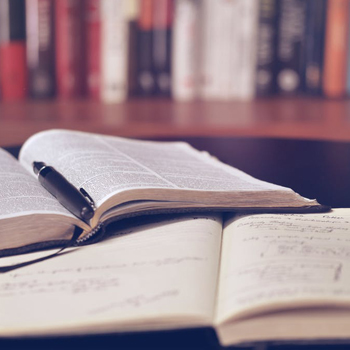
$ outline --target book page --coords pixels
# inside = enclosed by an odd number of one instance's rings
[[[221,217],[191,216],[176,216],[156,223],[111,233],[111,237],[100,243],[71,250],[55,258],[2,275],[0,281],[0,335],[4,336],[91,333],[107,332],[111,331],[161,329],[203,325],[209,325],[213,318],[221,243],[222,223]]]
[[[77,132],[58,130],[54,130],[36,134],[25,143],[20,154],[20,162],[29,170],[33,161],[42,161],[54,167],[78,188],[83,187],[92,197],[98,206],[111,196],[124,190],[146,188],[221,191],[292,191],[285,188],[257,180],[238,170],[223,164],[205,153],[197,151],[185,143],[175,142],[159,142],[132,140],[114,137]]]
[[[255,215],[235,218],[225,226],[224,233],[217,315],[217,323],[223,322],[231,318],[272,310],[310,306],[318,306],[322,307],[338,305],[345,305],[350,306],[350,209],[336,209],[329,213],[323,214]]]
[[[18,161],[10,154],[4,150],[0,149],[0,219],[9,218],[18,216],[43,213],[47,214],[51,213],[69,216],[72,216],[65,208],[61,206],[55,198],[44,189],[36,179],[32,177],[30,173],[20,165]]]

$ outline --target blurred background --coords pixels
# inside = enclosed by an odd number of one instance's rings
[[[0,0],[0,146],[18,145],[37,131],[53,128],[67,128],[123,136],[151,138],[198,136],[267,137],[346,141],[350,140],[350,105],[347,97],[350,92],[350,43],[349,26],[350,0]]]

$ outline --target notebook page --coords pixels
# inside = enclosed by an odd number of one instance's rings
[[[0,281],[0,335],[59,334],[118,331],[125,330],[169,328],[192,325],[209,325],[213,317],[221,240],[222,224],[220,217],[190,216],[183,216],[174,219],[124,232],[124,236],[113,236],[109,239],[100,243],[70,251],[56,258],[3,275]]]
[[[326,214],[306,214],[272,215],[268,214],[239,217],[227,224],[224,230],[223,251],[222,256],[217,314],[217,323],[222,322],[230,318],[257,313],[261,311],[309,306],[315,306],[350,305],[350,209],[336,209]]]

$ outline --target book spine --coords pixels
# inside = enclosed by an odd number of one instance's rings
[[[277,7],[278,3],[277,0],[259,0],[259,6],[258,25],[257,34],[258,38],[257,45],[256,71],[255,84],[255,92],[257,96],[265,96],[274,94],[276,91],[276,83],[275,79],[276,73],[276,56],[277,34]]]
[[[152,63],[155,80],[155,93],[159,96],[170,96],[171,78],[171,53],[173,9],[173,0],[163,0],[161,1],[155,1],[153,8],[153,26],[152,57]]]
[[[86,0],[84,12],[85,18],[86,61],[86,74],[87,96],[93,99],[100,99],[101,83],[100,81],[101,77],[101,6],[101,0]]]
[[[231,84],[235,85],[237,62],[236,58],[238,57],[236,50],[237,50],[237,43],[238,33],[237,28],[239,27],[238,20],[239,6],[238,1],[223,1],[221,0],[216,3],[217,9],[215,12],[216,20],[216,26],[218,31],[216,35],[217,40],[215,64],[214,81],[217,86],[216,90],[213,96],[218,99],[230,99],[236,97],[237,91],[234,91],[231,95]]]
[[[102,45],[101,56],[102,68],[101,91],[101,97],[104,102],[109,103],[118,103],[124,101],[127,97],[128,87],[127,82],[128,38],[128,30],[126,12],[126,4],[125,0],[102,0]]]
[[[200,97],[206,100],[216,98],[218,94],[218,76],[217,72],[219,67],[217,63],[218,52],[218,48],[220,44],[220,37],[218,21],[218,14],[220,7],[216,1],[207,0],[203,0],[201,11],[201,17],[202,21],[201,28],[201,47],[200,80]]]
[[[140,9],[140,0],[128,0],[127,5],[128,34],[128,95],[133,96],[137,94],[137,22],[139,17]]]
[[[151,96],[155,94],[155,78],[153,72],[152,52],[153,40],[152,30],[153,22],[153,14],[154,0],[141,0],[140,9],[140,15],[138,21],[137,44],[137,92],[139,96]]]
[[[55,17],[56,63],[57,95],[61,98],[72,98],[82,96],[84,91],[85,81],[84,77],[85,69],[84,65],[85,59],[83,40],[83,0],[55,0]]]
[[[280,0],[279,7],[277,57],[277,88],[279,93],[288,95],[295,94],[301,91],[304,62],[305,25],[306,11],[306,0]]]
[[[259,5],[258,0],[240,0],[240,10],[239,14],[241,19],[238,42],[239,44],[238,48],[240,52],[238,62],[238,74],[237,76],[239,84],[237,97],[244,100],[251,99],[255,96],[255,80],[257,37],[257,30],[258,8]]]
[[[198,71],[199,51],[199,44],[198,39],[199,35],[200,13],[200,0],[176,0],[175,5],[173,28],[172,63],[172,97],[176,100],[192,100],[198,97],[199,69]]]
[[[341,97],[345,95],[346,89],[347,50],[348,40],[349,0],[333,0],[328,2],[326,17],[326,23],[324,67],[324,75],[323,88],[324,94],[328,97]]]
[[[304,90],[307,94],[318,95],[322,94],[323,58],[324,54],[325,24],[326,0],[308,0],[307,5],[306,26],[305,49],[305,59],[304,86]]]
[[[0,3],[0,88],[3,100],[7,101],[24,99],[27,95],[27,76],[26,57],[25,34],[25,4],[24,0],[2,0]]]
[[[54,96],[55,92],[55,68],[54,61],[55,57],[54,50],[54,4],[53,0],[26,0],[26,21],[27,39],[26,44],[28,75],[28,79],[29,93],[32,98],[49,98]]]

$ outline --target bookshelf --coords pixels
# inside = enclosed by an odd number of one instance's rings
[[[99,102],[90,100],[44,101],[33,101],[0,103],[0,146],[4,147],[22,144],[31,134],[39,131],[54,128],[64,128],[119,136],[141,138],[178,138],[192,136],[212,136],[280,138],[318,140],[350,141],[350,100],[335,100],[300,97],[288,98],[276,97],[265,99],[258,99],[251,101],[215,101],[175,102],[169,99],[132,99],[122,104],[103,104]]]

